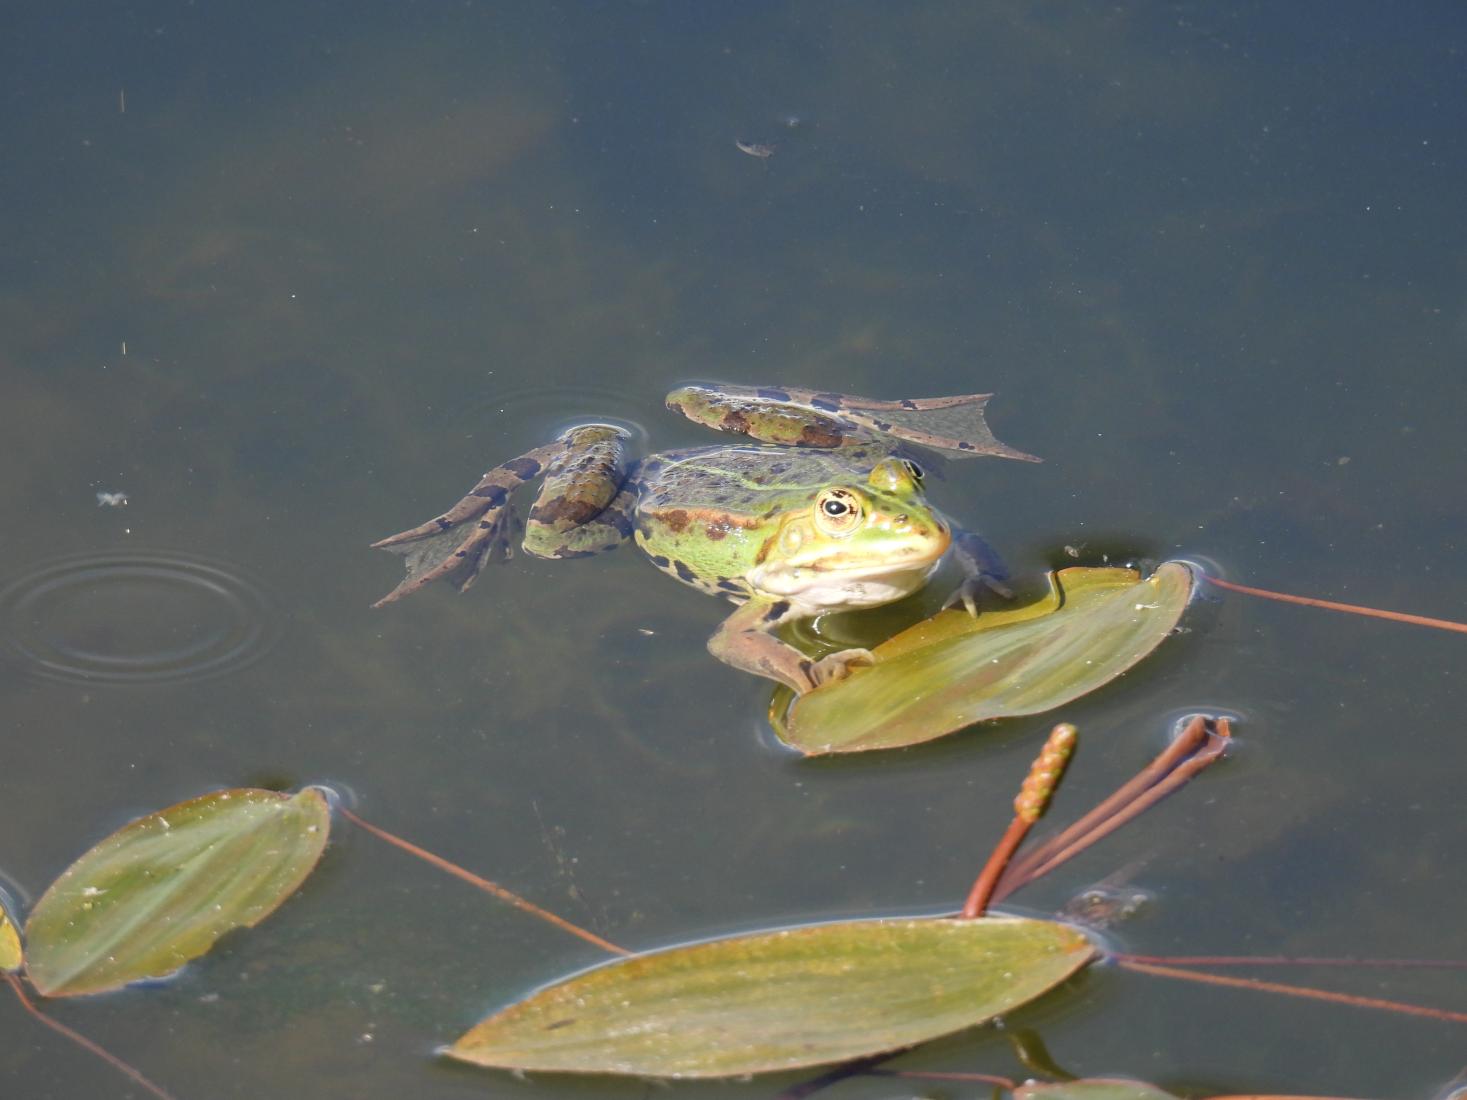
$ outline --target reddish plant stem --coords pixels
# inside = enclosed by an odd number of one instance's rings
[[[28,997],[20,980],[13,972],[3,972],[24,1009],[35,1019],[102,1060],[112,1067],[161,1100],[175,1100],[170,1094],[147,1078],[139,1071],[95,1042],[57,1020],[41,1012]]]
[[[875,1075],[906,1079],[986,1083],[1012,1092],[1017,1086],[1013,1080],[1000,1076],[973,1072],[951,1071],[879,1070]]]
[[[1226,747],[1230,729],[1226,719],[1217,719],[1217,735],[1209,733],[1205,717],[1196,715],[1166,749],[1136,776],[1066,829],[1037,847],[1022,859],[1011,864],[998,881],[991,900],[997,902],[1057,867],[1170,794],[1219,757]]]
[[[1112,956],[1117,960],[1161,965],[1184,966],[1296,966],[1413,969],[1467,969],[1467,960],[1453,960],[1392,958],[1333,957],[1264,955],[1254,956],[1162,956],[1125,953]]]
[[[438,868],[564,931],[615,955],[628,956],[634,953],[537,905],[501,886],[374,825],[342,806],[337,806],[338,811],[346,818],[379,839],[421,859]]]
[[[1002,838],[990,855],[973,886],[959,915],[959,919],[975,919],[984,915],[997,883],[1028,832],[1043,814],[1073,754],[1077,739],[1077,730],[1071,723],[1058,723],[1052,730],[1038,756],[1033,762],[1013,803],[1015,816]]]
[[[1208,582],[1223,589],[1277,601],[1405,623],[1467,634],[1467,624],[1463,623],[1320,599],[1293,595],[1257,588],[1223,580],[1207,573],[1200,573]]]
[[[1253,990],[1322,1001],[1356,1007],[1375,1009],[1457,1023],[1467,1023],[1467,1013],[1439,1009],[1391,1000],[1346,994],[1309,987],[1245,978],[1217,975],[1188,969],[1134,962],[1120,955],[1115,960],[1118,966],[1142,973],[1212,985]]]
[[[1170,745],[1139,773],[1091,810],[1058,834],[1047,840],[1011,866],[1006,878],[1010,880],[1033,878],[1028,872],[1058,850],[1084,835],[1154,784],[1188,754],[1196,750],[1205,737],[1205,720],[1198,714],[1183,730]]]
[[[992,896],[999,877],[1031,828],[1033,823],[1021,817],[1016,816],[993,851],[972,888],[959,915],[960,919],[975,919],[983,915]]]
[[[1045,875],[1127,823],[1174,792],[1220,756],[1226,747],[1227,732],[1222,732],[1216,739],[1179,764],[1157,782],[1087,832],[1064,845],[1046,846],[1036,851],[1033,863],[1017,870],[1011,877],[1006,877],[995,894],[996,900]],[[1226,720],[1221,720],[1222,728],[1226,731]]]

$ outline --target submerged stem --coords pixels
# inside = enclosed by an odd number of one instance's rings
[[[1191,956],[1151,955],[1124,953],[1113,957],[1118,960],[1150,964],[1177,966],[1289,966],[1412,969],[1467,969],[1467,960],[1453,959],[1381,958],[1342,956],[1227,955],[1213,956],[1195,955]]]
[[[342,806],[337,806],[338,811],[346,818],[372,835],[520,909],[612,954],[628,957],[633,953],[537,905],[501,886],[370,823]]]
[[[27,1013],[40,1022],[107,1063],[112,1067],[161,1100],[173,1100],[172,1096],[122,1059],[68,1026],[40,1011],[26,994],[20,979],[15,973],[3,971],[3,977],[9,981],[16,996]]]
[[[1467,624],[1458,622],[1308,597],[1299,596],[1252,587],[1221,579],[1206,573],[1200,573],[1208,582],[1222,589],[1272,600],[1423,626],[1460,633],[1467,633]]]
[[[1428,1007],[1385,999],[1346,994],[1315,988],[1254,979],[1219,975],[1177,967],[1163,966],[1133,961],[1125,956],[1114,956],[1117,965],[1129,970],[1204,984],[1261,991],[1358,1007],[1369,1008],[1457,1023],[1467,1023],[1467,1013]]]

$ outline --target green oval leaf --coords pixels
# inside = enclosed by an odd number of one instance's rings
[[[3,897],[0,897],[0,971],[10,972],[19,969],[23,960],[23,951],[17,930],[5,907]]]
[[[1025,1083],[1014,1090],[1014,1100],[1177,1100],[1175,1095],[1143,1082],[1123,1079],[1104,1079],[1098,1078],[1059,1083]]]
[[[1036,603],[1012,610],[987,611],[976,617],[959,610],[944,611],[883,643],[875,651],[877,663],[789,702],[789,692],[776,693],[770,718],[783,740],[808,755],[901,747],[929,740],[986,719],[1034,714],[1056,708],[1111,681],[1148,654],[1175,628],[1193,591],[1194,578],[1190,566],[1170,561],[1144,580],[1135,570],[1071,568],[1050,576],[1050,593]]]
[[[834,1062],[912,1045],[985,1021],[1038,997],[1083,967],[1097,952],[1081,932],[1058,922],[1002,917],[971,920],[925,918],[869,920],[813,925],[718,940],[620,960],[551,985],[481,1021],[449,1049],[450,1056],[482,1065],[512,1069],[681,1077],[740,1075]]]
[[[254,925],[272,912],[300,885],[317,861],[328,839],[330,810],[319,790],[306,789],[292,797],[267,790],[235,789],[211,793],[140,818],[109,836],[76,861],[43,895],[26,924],[27,974],[38,991],[47,996],[68,996],[112,990],[130,982],[169,975],[210,948],[226,931]]]

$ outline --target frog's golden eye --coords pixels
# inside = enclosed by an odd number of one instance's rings
[[[830,488],[821,492],[815,501],[814,516],[817,528],[827,536],[843,536],[854,530],[861,520],[862,508],[860,498],[848,488]]]
[[[923,481],[925,474],[924,470],[916,462],[909,460],[903,460],[903,464],[907,472],[914,481],[919,483]]]

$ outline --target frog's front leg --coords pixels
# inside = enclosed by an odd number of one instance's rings
[[[965,578],[943,604],[944,609],[955,607],[961,604],[973,616],[978,615],[978,600],[983,593],[990,591],[1007,600],[1013,598],[1014,592],[1005,582],[1009,572],[997,552],[983,537],[953,525],[952,552]]]
[[[773,632],[780,624],[795,616],[790,602],[755,597],[747,601],[724,621],[708,641],[708,649],[716,658],[739,669],[783,683],[800,695],[829,681],[845,678],[853,667],[873,664],[875,659],[869,650],[856,648],[844,650],[814,660],[779,639]]]

